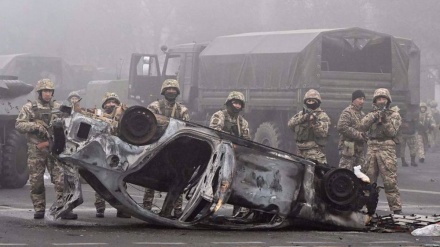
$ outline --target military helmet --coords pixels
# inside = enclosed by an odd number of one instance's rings
[[[49,79],[42,79],[38,81],[35,88],[36,91],[39,92],[43,90],[55,90],[55,87],[53,82]]]
[[[430,105],[431,108],[435,108],[439,105],[438,104],[435,100],[432,100],[429,105]]]
[[[245,105],[245,98],[243,93],[236,91],[232,91],[228,96],[225,102],[225,104],[229,104],[227,103],[233,100],[238,100],[242,102],[242,106],[244,109]]]
[[[120,104],[120,100],[117,94],[113,92],[107,92],[103,98],[102,101],[102,108],[104,108],[106,103],[107,103],[107,101],[112,99],[118,102],[116,103],[119,104]]]
[[[383,97],[388,99],[388,104],[392,102],[392,100],[389,90],[385,88],[379,88],[375,90],[373,97],[373,103],[375,103],[376,99],[379,97]]]
[[[317,90],[313,89],[308,90],[305,94],[304,99],[304,104],[306,101],[306,100],[310,99],[314,99],[318,101],[320,104],[321,102],[321,98],[320,94]]]
[[[79,91],[74,91],[70,92],[67,98],[67,101],[70,101],[72,97],[74,97],[81,98],[78,92]]]
[[[427,110],[427,104],[424,102],[420,102],[420,106],[419,104],[420,108],[422,107],[425,107]]]
[[[179,83],[177,80],[173,79],[166,79],[163,83],[161,89],[161,95],[164,95],[166,89],[169,88],[175,88],[177,91],[178,96],[180,94],[180,90]]]

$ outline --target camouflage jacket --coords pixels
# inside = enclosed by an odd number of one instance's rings
[[[250,135],[248,122],[240,115],[234,116],[230,114],[226,109],[215,112],[211,117],[209,127],[213,129],[223,131],[249,140],[251,139]]]
[[[364,142],[363,132],[359,130],[359,125],[360,127],[361,119],[366,115],[362,110],[358,109],[355,105],[351,104],[351,105],[344,109],[341,114],[337,124],[337,129],[340,135],[340,139],[339,146],[341,147],[344,141],[356,142],[360,144]]]
[[[421,112],[419,113],[419,117],[418,130],[419,134],[427,133],[430,129],[434,129],[436,126],[436,124],[431,113],[428,111],[427,111],[423,113]]]
[[[361,121],[360,128],[361,131],[367,131],[368,137],[368,144],[381,143],[386,142],[386,144],[395,145],[397,141],[397,137],[401,124],[402,120],[397,107],[392,107],[391,109],[387,109],[383,111],[378,108],[374,106],[372,111],[367,114]]]
[[[147,108],[153,112],[153,113],[166,116],[166,117],[170,117],[186,121],[190,121],[190,118],[188,108],[186,107],[182,104],[177,102],[173,103],[165,99],[160,99],[160,100],[152,102]]]
[[[53,110],[57,110],[60,108],[60,104],[54,101],[50,101],[49,103],[45,103],[38,99],[38,100],[27,102],[22,108],[16,120],[15,127],[20,133],[26,134],[28,138],[28,142],[35,144],[49,140],[49,127],[53,119],[57,117],[57,115],[53,113]],[[41,133],[38,129],[42,130],[41,126],[48,131],[45,133]]]
[[[330,123],[331,125],[330,119],[326,113],[320,108],[316,109],[307,114],[304,110],[298,113],[291,118],[288,122],[288,127],[295,132],[296,138],[296,142],[299,149],[315,148],[318,145],[322,147],[326,145],[329,129]],[[314,120],[310,120],[310,117],[313,115]]]
[[[440,113],[438,109],[436,108],[431,108],[431,112],[434,120],[437,125],[440,124]]]

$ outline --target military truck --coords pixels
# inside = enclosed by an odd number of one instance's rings
[[[24,186],[28,180],[29,174],[27,164],[27,142],[25,136],[19,133],[15,128],[15,121],[22,106],[30,99],[34,99],[32,92],[34,87],[32,85],[24,83],[15,76],[0,76],[0,187],[5,188],[20,188]]]
[[[330,164],[335,167],[339,159],[337,143],[339,137],[335,127],[341,111],[351,103],[351,94],[354,90],[361,89],[365,91],[367,98],[365,110],[371,109],[372,96],[375,89],[381,87],[387,88],[391,91],[394,103],[404,110],[416,110],[420,99],[420,50],[411,40],[400,38],[390,35],[360,28],[343,28],[341,29],[303,30],[251,33],[217,37],[211,43],[192,43],[175,46],[167,50],[162,72],[162,78],[175,78],[179,80],[181,88],[180,100],[187,104],[192,113],[192,119],[207,124],[212,113],[221,108],[229,92],[235,90],[243,92],[246,98],[245,116],[249,121],[254,140],[269,146],[293,152],[294,148],[293,134],[287,127],[288,120],[303,107],[303,96],[306,91],[312,88],[319,90],[322,97],[322,107],[329,115],[331,119],[330,140],[327,151],[327,157]],[[138,76],[139,70],[132,63],[130,71],[130,84],[142,82],[142,77]],[[149,61],[149,55],[133,54],[132,61]],[[154,94],[160,90],[148,91]],[[141,84],[136,85],[141,88]]]
[[[68,94],[73,91],[85,88],[88,82],[98,77],[102,79],[108,79],[102,77],[98,73],[97,69],[93,66],[79,65],[70,65],[62,57],[31,54],[14,54],[10,55],[0,55],[0,75],[10,75],[17,76],[21,81],[35,86],[38,80],[45,78],[48,78],[55,82],[56,90],[56,99],[61,100],[67,98]]]

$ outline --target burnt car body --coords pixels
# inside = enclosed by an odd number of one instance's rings
[[[183,228],[196,228],[211,227],[229,229],[257,229],[280,228],[296,224],[320,225],[335,226],[341,228],[359,229],[364,227],[369,216],[373,215],[377,205],[378,197],[376,186],[361,181],[349,170],[331,168],[289,153],[192,123],[169,118],[152,113],[144,107],[136,106],[129,108],[118,123],[95,116],[87,116],[79,113],[60,119],[53,124],[54,136],[52,151],[63,161],[67,175],[64,205],[53,204],[49,215],[55,219],[82,203],[81,187],[78,177],[78,173],[108,202],[114,207],[142,220],[155,224]],[[168,193],[159,213],[144,209],[127,191],[125,183]],[[240,217],[220,215],[220,208],[226,204],[236,205],[250,209],[249,213]],[[173,217],[172,212],[174,204],[180,194],[184,194],[186,202],[181,216]]]

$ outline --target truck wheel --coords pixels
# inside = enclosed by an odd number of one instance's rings
[[[21,188],[25,185],[27,181],[29,176],[29,172],[27,164],[27,144],[25,136],[21,134],[16,130],[12,130],[7,136],[3,149],[2,164],[1,170],[2,168],[0,183],[3,188]]]
[[[283,148],[282,134],[279,127],[273,122],[264,122],[258,127],[256,132],[255,134],[254,141],[274,148],[281,149]]]

